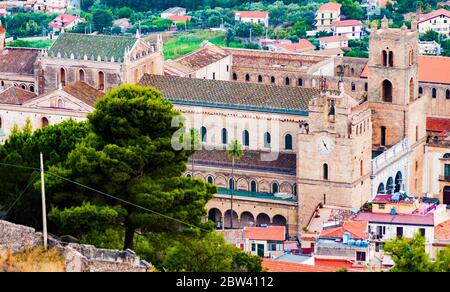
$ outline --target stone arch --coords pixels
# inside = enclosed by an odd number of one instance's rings
[[[234,228],[239,228],[240,224],[239,223],[239,219],[238,215],[234,209],[232,213],[230,209],[224,213],[224,221],[223,223],[225,228],[229,228],[227,229]],[[231,216],[232,218],[232,226],[231,223]],[[233,214],[232,216],[230,215]]]
[[[271,187],[268,181],[264,180],[263,180],[259,182],[259,186],[258,191],[261,192],[270,193],[271,191]]]
[[[249,82],[250,80],[250,76],[251,75],[247,74],[245,76],[245,81]]]
[[[41,128],[44,128],[49,125],[49,121],[46,117],[42,117],[41,120]]]
[[[284,138],[284,149],[287,150],[292,150],[293,148],[292,141],[293,143],[292,135],[288,133],[287,133]]]
[[[388,55],[386,50],[383,50],[382,53],[381,62],[384,67],[387,67],[388,61]]]
[[[270,217],[265,213],[259,213],[256,218],[256,225],[259,226],[262,224],[267,224],[268,226],[271,222],[270,221]]]
[[[241,178],[237,180],[237,190],[241,190],[248,191],[249,189],[249,185],[248,181],[244,178]]]
[[[21,84],[20,87],[21,89],[26,90],[27,88],[26,84]]]
[[[35,92],[35,90],[34,85],[30,85],[29,87],[29,91],[31,92]]]
[[[285,77],[285,85],[288,86],[290,85],[290,78],[289,77]]]
[[[403,176],[401,171],[398,171],[395,177],[395,182],[394,180],[395,185],[394,192],[399,192],[402,188],[402,186]]]
[[[278,182],[277,181],[273,181],[271,185],[271,193],[274,194],[280,192],[280,186]]]
[[[234,81],[235,79],[235,82],[238,78],[236,73],[233,73],[232,77]]]
[[[382,101],[387,102],[392,102],[393,87],[391,82],[389,80],[385,79],[382,83]]]
[[[270,79],[272,84],[275,84],[276,80],[274,76],[270,76],[272,77]]]
[[[205,178],[202,174],[198,173],[196,174],[194,174],[194,178],[198,179],[197,178],[204,180],[205,180]]]
[[[287,182],[283,182],[282,184],[281,182],[280,188],[280,192],[285,193],[291,194],[290,193],[292,192],[292,188],[291,184],[290,184]]]
[[[211,208],[208,212],[208,220],[213,222],[216,223],[218,222],[223,223],[222,220],[222,212],[217,208]]]
[[[66,69],[62,67],[61,67],[59,71],[59,82],[63,87],[65,86],[67,81],[66,76],[67,78],[66,73]]]
[[[389,51],[389,67],[394,67],[394,53],[393,51]]]
[[[394,179],[391,177],[389,177],[386,183],[386,189],[388,194],[392,193],[394,189]]]
[[[215,179],[215,183],[217,187],[226,188],[228,184],[227,185],[227,181],[225,177],[223,176],[217,176]]]
[[[254,215],[251,212],[247,211],[243,211],[240,216],[240,220],[241,228],[246,227],[250,227],[255,225],[255,219]]]
[[[277,226],[286,226],[287,222],[286,218],[283,216],[278,214],[274,216],[273,215],[272,221],[272,225]]]
[[[208,175],[206,181],[207,182],[211,184],[214,184],[214,177],[212,175]]]
[[[84,82],[85,82],[85,71],[83,69],[79,69],[78,74],[78,80]]]
[[[258,192],[258,185],[256,181],[254,180],[253,179],[250,183],[250,189],[248,189],[252,192]]]
[[[263,78],[262,75],[258,75],[258,82],[261,83],[263,82]]]
[[[378,185],[377,194],[384,194],[385,192],[385,187],[383,183],[381,183]]]

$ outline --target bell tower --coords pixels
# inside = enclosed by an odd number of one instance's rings
[[[368,76],[368,100],[372,104],[373,114],[373,125],[374,129],[373,138],[373,145],[377,147],[388,147],[396,144],[406,137],[407,133],[407,128],[405,117],[407,106],[415,101],[418,97],[418,32],[415,28],[409,29],[404,25],[399,29],[390,29],[388,26],[388,19],[384,18],[379,30],[374,22],[372,26],[369,49]]]
[[[354,208],[358,208],[368,200],[370,196],[371,155],[372,151],[371,138],[371,112],[366,103],[361,104],[345,93],[342,81],[340,87],[340,92],[334,91],[323,91],[321,95],[310,101],[307,127],[302,127],[298,137],[299,152],[297,156],[297,183],[299,195],[299,217],[300,227],[304,226],[319,203],[330,205]]]

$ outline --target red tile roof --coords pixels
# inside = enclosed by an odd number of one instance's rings
[[[315,46],[309,41],[305,39],[300,39],[298,43],[286,44],[277,44],[274,46],[285,49],[289,51],[303,51],[314,50],[315,48]]]
[[[377,195],[376,195],[374,199],[373,198],[372,203],[387,203],[391,201],[389,200],[393,197],[392,196],[391,194],[382,195],[384,194],[379,194]]]
[[[71,23],[77,19],[77,16],[75,16],[67,14],[61,14],[52,20],[49,24],[49,26],[56,28],[65,28],[71,24]]]
[[[269,13],[268,12],[252,11],[237,11],[234,13],[239,14],[239,16],[242,18],[263,18],[265,19],[269,17]]]
[[[448,220],[436,226],[435,229],[434,234],[436,239],[443,241],[450,241],[450,220]]]
[[[450,119],[442,118],[427,118],[427,131],[435,132],[439,132],[439,136],[447,136],[447,133],[450,133]]]
[[[6,104],[21,105],[25,102],[30,100],[36,97],[36,94],[18,87],[16,87],[12,86],[1,92],[0,93],[0,103],[2,104]]]
[[[421,23],[437,17],[442,16],[442,15],[447,17],[450,18],[450,11],[447,10],[443,8],[436,10],[431,12],[427,14],[424,14],[419,17],[419,19],[418,23]]]
[[[170,16],[169,19],[175,22],[179,21],[180,22],[186,22],[191,21],[192,17],[193,16],[184,16],[172,15],[174,16]]]
[[[336,10],[340,9],[342,5],[337,3],[331,2],[327,3],[326,3],[321,6],[318,10],[318,11],[327,10]]]
[[[358,20],[343,20],[341,21],[334,21],[332,22],[332,26],[337,27],[356,26],[362,26],[362,23]]]
[[[76,81],[65,86],[63,90],[69,94],[77,98],[87,104],[93,107],[98,99],[100,99],[104,94],[104,93],[96,89],[84,82],[80,81]]]
[[[390,224],[418,225],[427,226],[434,226],[434,217],[433,213],[428,213],[427,215],[409,214],[400,214],[394,215],[381,213],[365,212],[359,212],[353,221],[361,221],[376,222]]]
[[[319,38],[319,41],[328,42],[333,42],[348,41],[348,39],[342,36],[329,36],[327,37],[323,37]]]
[[[2,34],[6,33],[6,31],[4,27],[3,28],[2,24],[0,24],[0,34]]]
[[[244,238],[247,238],[251,240],[265,240],[284,241],[286,238],[285,232],[286,234],[285,227],[283,226],[268,226],[267,228],[259,227],[245,227],[244,230]]]
[[[450,57],[430,56],[425,56],[421,55],[418,59],[419,78],[419,82],[435,83],[440,84],[450,84]],[[368,78],[368,65],[366,65],[363,71],[360,76],[362,78]]]
[[[280,261],[264,258],[262,262],[263,268],[270,272],[333,272],[339,269],[334,267],[326,266],[317,266],[295,263]]]
[[[349,232],[352,239],[367,239],[368,237],[367,233],[366,233],[368,222],[364,221],[346,221],[340,226],[323,229],[319,237],[328,238],[342,238],[345,232]]]

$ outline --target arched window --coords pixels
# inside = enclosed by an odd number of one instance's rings
[[[60,82],[61,86],[65,86],[66,84],[66,70],[64,68],[60,68],[59,77]]]
[[[57,107],[60,108],[64,108],[64,103],[62,99],[58,99],[57,103]]]
[[[278,183],[274,182],[273,184],[272,182],[272,193],[274,194],[279,192],[279,188]]]
[[[367,93],[368,89],[368,84],[366,81],[364,85],[364,89]]]
[[[290,81],[289,77],[286,77],[285,80],[285,85],[289,86],[290,85]]]
[[[384,194],[385,192],[385,188],[383,183],[380,183],[377,190],[377,194]]]
[[[0,83],[0,87],[1,85],[3,87],[5,84],[6,83],[2,80]]]
[[[249,146],[249,132],[246,130],[244,130],[242,136],[243,146]]]
[[[329,165],[325,163],[324,165],[323,163],[323,178],[324,180],[328,180],[329,176],[328,170],[329,172],[328,166]]]
[[[224,144],[224,145],[228,144],[227,130],[224,127],[222,130],[222,144]]]
[[[235,182],[231,177],[229,180],[229,189],[231,189],[235,190]]]
[[[271,83],[274,84],[275,82],[275,77],[273,76],[271,76]]]
[[[29,90],[30,92],[34,92],[34,86],[32,85],[30,85]]]
[[[394,53],[391,51],[389,51],[389,66],[392,67],[394,66]]]
[[[382,65],[386,67],[387,65],[387,53],[384,49],[382,52],[382,61],[381,59]]]
[[[250,81],[250,76],[251,75],[247,74],[245,76],[245,81]]]
[[[41,128],[43,128],[49,125],[49,122],[47,118],[46,117],[42,117],[41,120]]]
[[[286,134],[285,137],[285,150],[292,150],[292,136],[290,134]]]
[[[303,87],[303,82],[302,78],[298,78],[297,83],[297,85],[301,87],[302,85]]]
[[[409,88],[410,100],[410,101],[414,101],[414,91],[415,93],[414,86],[414,81],[412,77],[410,80]]]
[[[432,98],[436,98],[437,96],[437,92],[436,88],[433,88],[432,91]]]
[[[214,180],[212,176],[208,176],[207,178],[207,182],[211,184],[215,183],[214,182]]]
[[[80,69],[78,73],[78,79],[79,81],[83,81],[84,83],[85,79],[85,73],[83,69]]]
[[[202,142],[206,142],[207,140],[207,131],[206,127],[202,126],[201,129],[201,140]]]
[[[450,90],[446,90],[446,99],[450,99]]]
[[[101,71],[99,71],[98,74],[98,89],[100,90],[104,90],[105,88],[105,77],[103,72]]]
[[[388,80],[384,80],[382,84],[382,100],[385,102],[392,102],[392,91],[393,93],[392,83]]]
[[[351,90],[354,91],[356,90],[356,86],[354,82],[352,82],[351,85]]]
[[[21,89],[22,89],[26,90],[26,86],[27,85],[23,84],[21,85]]]
[[[422,95],[423,93],[423,88],[421,87],[419,87],[418,92],[419,95]]]
[[[263,80],[263,77],[260,75],[258,75],[258,81],[260,84]]]
[[[233,78],[232,76],[233,80],[237,80],[237,74],[235,73],[233,73]]]
[[[381,138],[380,144],[381,146],[385,146],[386,144],[386,127],[382,126],[380,129],[380,140]]]
[[[252,180],[250,184],[250,191],[253,192],[257,192],[257,185],[256,181]]]
[[[191,178],[192,177],[191,174],[187,174],[186,177]]]
[[[270,148],[271,146],[271,137],[270,133],[266,132],[265,134],[264,132],[264,147],[266,148]]]

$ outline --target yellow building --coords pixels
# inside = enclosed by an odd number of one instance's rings
[[[331,31],[331,26],[332,22],[336,20],[340,20],[341,8],[341,4],[331,2],[323,4],[317,11],[316,14],[315,22],[316,20],[316,26],[317,30],[322,31]]]

